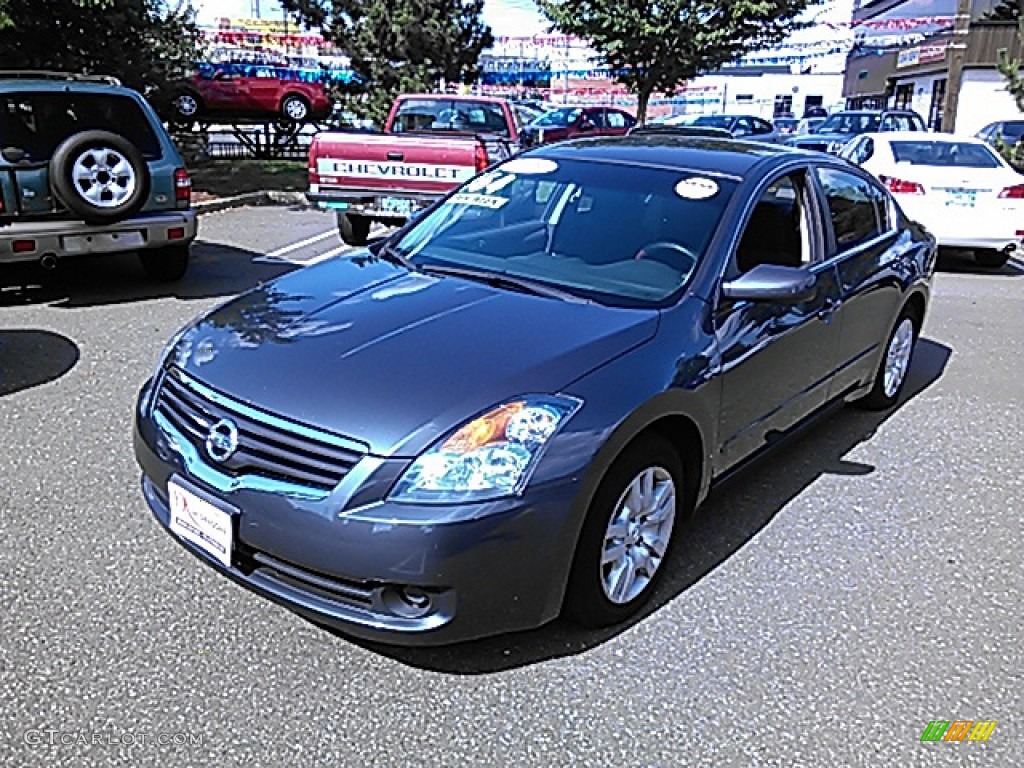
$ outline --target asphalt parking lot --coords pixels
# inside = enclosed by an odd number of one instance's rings
[[[951,253],[942,262],[904,403],[890,414],[839,411],[719,490],[687,526],[652,607],[638,620],[603,632],[585,631],[560,622],[535,631],[439,649],[398,649],[359,643],[316,626],[234,585],[188,555],[153,521],[141,495],[131,442],[133,400],[171,334],[195,314],[277,275],[343,251],[329,215],[296,208],[237,209],[203,217],[193,270],[179,286],[153,285],[129,256],[76,263],[52,274],[0,269],[0,757],[1,766],[676,766],[1024,766],[1024,546],[1022,542],[1024,423],[1024,262],[1018,259],[993,273]],[[920,743],[925,726],[933,720],[997,720],[987,743]]]

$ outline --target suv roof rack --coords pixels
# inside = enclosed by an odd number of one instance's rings
[[[106,75],[95,75],[78,73],[42,70],[0,70],[0,79],[25,79],[82,82],[96,82],[119,87],[122,83],[118,78]]]

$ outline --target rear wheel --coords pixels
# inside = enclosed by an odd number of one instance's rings
[[[1009,256],[1009,252],[993,249],[978,249],[974,254],[976,262],[981,266],[987,268],[1001,268],[1007,263]]]
[[[310,111],[310,105],[306,99],[297,95],[291,94],[284,97],[281,103],[281,114],[288,120],[294,122],[303,122],[309,117]]]
[[[181,91],[174,99],[173,103],[174,117],[180,121],[190,121],[196,119],[199,115],[202,109],[202,102],[200,97],[195,93],[191,91]]]
[[[143,270],[150,279],[162,282],[172,282],[181,279],[187,271],[190,260],[190,248],[186,245],[175,245],[142,251],[138,255]]]
[[[649,434],[639,438],[620,455],[601,482],[587,515],[574,558],[565,604],[566,616],[585,626],[598,627],[620,622],[636,612],[650,597],[664,568],[663,564],[669,552],[677,519],[684,503],[684,464],[670,443],[659,435]]]
[[[339,213],[337,218],[340,237],[344,243],[354,246],[364,246],[368,241],[370,228],[372,221],[368,217],[347,213]]]
[[[868,410],[885,410],[896,404],[903,389],[912,359],[913,350],[917,339],[918,330],[913,316],[905,310],[898,319],[888,339],[883,357],[876,375],[872,390],[867,396],[857,401],[857,405]]]

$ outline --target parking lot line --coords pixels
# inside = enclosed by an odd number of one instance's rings
[[[280,248],[265,254],[267,257],[274,258],[280,257],[292,252],[334,236],[337,234],[337,228],[332,229],[315,236],[306,239]]]

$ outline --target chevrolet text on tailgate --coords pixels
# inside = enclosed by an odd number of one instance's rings
[[[437,94],[433,95],[402,95],[395,101],[381,134],[326,132],[315,135],[309,152],[310,200],[322,207],[336,210],[341,240],[350,245],[366,244],[373,221],[397,226],[494,162],[507,158],[518,149],[519,127],[514,112],[505,100],[485,97]]]

